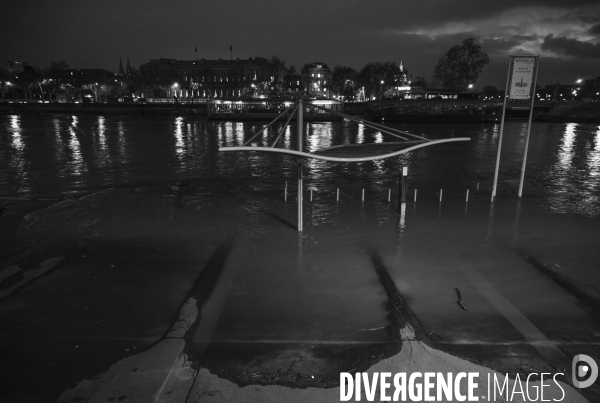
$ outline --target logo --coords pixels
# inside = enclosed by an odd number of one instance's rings
[[[586,388],[592,385],[596,380],[598,376],[598,367],[595,361],[590,357],[586,355],[582,354],[578,354],[573,358],[572,365],[572,381],[574,385],[579,388]]]
[[[528,84],[526,81],[524,84],[523,79],[522,77],[520,82],[516,82],[515,85],[515,86],[520,87],[527,87],[528,85]]]

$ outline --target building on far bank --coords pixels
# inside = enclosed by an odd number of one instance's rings
[[[153,60],[139,67],[141,75],[154,81],[162,88],[167,88],[170,95],[182,98],[196,97],[201,98],[230,97],[239,97],[259,87],[263,90],[268,91],[272,85],[274,78],[273,71],[274,65],[264,58],[256,57],[257,58],[225,60],[221,59],[215,60],[179,60],[162,58],[157,60]]]
[[[303,92],[302,77],[303,76],[295,74],[288,77],[286,77],[285,88],[286,92],[294,94],[295,93],[299,93]]]
[[[331,81],[331,71],[326,64],[319,62],[315,62],[313,63],[305,64],[301,71],[302,83],[303,87],[307,94],[314,96],[323,96],[328,98],[330,97]]]
[[[79,87],[93,83],[110,81],[115,79],[115,73],[113,73],[104,69],[67,69],[63,70],[54,70],[50,73],[52,78],[63,84],[69,84],[75,87]]]

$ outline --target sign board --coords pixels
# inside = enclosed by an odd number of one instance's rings
[[[500,129],[492,194],[492,203],[496,195],[497,183],[500,164],[500,156],[502,143],[504,123],[507,104],[511,105],[511,109],[529,109],[529,116],[522,169],[518,195],[521,198],[522,193],[525,171],[531,124],[532,121],[539,64],[539,56],[515,56],[511,55],[509,61],[507,77]]]
[[[512,100],[529,100],[533,94],[534,76],[534,72],[537,60],[537,56],[515,56],[513,59],[510,84],[509,99]]]

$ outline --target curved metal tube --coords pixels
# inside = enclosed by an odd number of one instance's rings
[[[329,161],[346,162],[359,162],[379,160],[407,153],[416,149],[442,143],[462,141],[470,141],[471,139],[467,137],[458,138],[434,140],[412,146],[405,149],[386,154],[368,157],[353,157],[349,158],[335,157],[285,149],[265,147],[239,146],[241,147],[220,147],[218,151],[250,151],[271,152],[291,155],[306,158],[311,158]]]

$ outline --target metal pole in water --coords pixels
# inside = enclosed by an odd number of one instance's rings
[[[401,201],[402,203],[406,203],[406,199],[407,189],[406,190],[407,184],[407,167],[403,167],[402,178],[402,194]]]
[[[407,167],[403,167],[402,170],[402,175],[401,180],[399,184],[399,197],[398,212],[401,213],[402,211],[402,206],[405,205],[406,201],[406,196],[407,190],[406,192],[407,180]]]
[[[496,163],[494,177],[492,193],[491,198],[491,202],[493,202],[496,195],[497,184],[499,169],[501,149],[502,144],[504,124],[505,118],[506,106],[508,97],[509,81],[512,63],[512,55],[509,60],[505,90],[504,95],[503,106],[501,120],[500,130],[498,142],[498,146],[496,159]],[[535,88],[534,90],[534,96],[535,94]]]
[[[388,202],[392,201],[391,200],[391,189],[389,189],[388,192]]]
[[[466,202],[468,202],[469,196],[469,189],[467,189],[466,196]]]
[[[365,192],[364,187],[362,190],[362,200],[364,203],[364,198]]]
[[[313,199],[313,189],[311,189],[310,194],[310,200],[312,203]]]
[[[518,197],[522,197],[522,193],[525,173],[527,157],[531,125],[533,112],[533,108],[535,100],[535,90],[537,81],[537,77],[539,66],[539,55],[536,59],[535,77],[533,83],[532,87],[533,91],[531,95],[530,111],[529,116],[527,130],[525,147],[523,161],[521,170],[521,174],[519,186]]]
[[[298,224],[298,230],[299,232],[303,231],[303,166],[301,158],[299,158],[298,161]],[[300,98],[298,109],[297,123],[298,151],[303,152],[303,106],[302,101]]]
[[[417,189],[415,189],[414,196],[414,202],[418,201],[417,200]]]
[[[337,188],[337,194],[336,201],[339,201],[339,188]]]
[[[440,196],[439,200],[441,203],[442,199],[443,189],[440,189]]]

